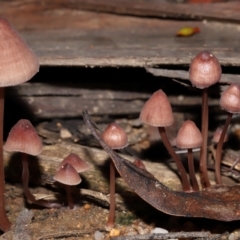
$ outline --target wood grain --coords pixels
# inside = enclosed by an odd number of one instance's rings
[[[106,13],[84,12],[81,6],[88,1],[69,1],[66,5],[66,1],[42,1],[40,5],[38,1],[19,1],[14,1],[1,3],[0,14],[8,18],[38,55],[42,65],[55,66],[102,66],[123,67],[125,66],[140,67],[171,64],[176,65],[188,65],[193,57],[201,50],[206,49],[210,51],[218,57],[222,65],[227,66],[240,66],[239,54],[239,43],[240,33],[238,24],[222,22],[200,21],[180,21],[115,15]],[[141,9],[142,12],[149,8],[158,13],[161,6],[155,0],[150,4],[145,1],[116,1],[112,2],[108,1],[99,1],[97,6],[104,5],[105,9],[115,3],[119,11],[123,9],[127,10],[130,4],[136,9]],[[192,9],[196,8],[195,12],[214,12],[218,16],[228,15],[234,17],[234,10],[239,9],[239,4],[229,3],[230,10],[223,4],[213,6],[222,6],[201,10],[201,6],[193,4],[188,10],[188,15],[194,15]],[[186,25],[189,26],[196,26],[200,28],[200,33],[189,38],[178,38],[175,35],[178,30]],[[175,11],[172,4],[163,11],[171,10]],[[94,7],[97,1],[89,1]],[[182,8],[186,12],[186,4]],[[239,18],[238,11],[235,18]],[[79,7],[75,6],[79,3]]]

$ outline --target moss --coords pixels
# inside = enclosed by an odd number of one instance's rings
[[[136,216],[132,213],[128,212],[126,213],[120,212],[122,213],[117,214],[116,219],[116,223],[122,225],[131,225],[136,218]]]

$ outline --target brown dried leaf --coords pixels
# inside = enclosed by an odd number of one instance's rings
[[[121,176],[132,189],[144,200],[157,209],[170,215],[190,217],[201,217],[225,221],[240,220],[240,185],[228,186],[222,186],[218,185],[210,187],[203,191],[187,193],[186,192],[174,191],[165,186],[155,178],[148,171],[139,168],[129,161],[119,156],[109,147],[105,143],[101,138],[91,121],[87,112],[88,111],[83,111],[83,117],[87,125],[95,137],[110,156],[115,164],[116,168]]]

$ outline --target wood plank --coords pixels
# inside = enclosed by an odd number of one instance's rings
[[[68,8],[62,5],[62,9],[54,4],[42,5],[34,1],[27,2],[11,1],[10,3],[6,2],[1,6],[0,15],[6,16],[20,32],[39,57],[41,64],[51,66],[111,66],[115,67],[122,66],[140,67],[171,64],[178,65],[188,65],[193,57],[201,50],[206,49],[210,51],[218,57],[222,65],[227,66],[240,66],[240,56],[239,43],[240,33],[238,24],[195,21],[190,21],[184,22],[171,20],[153,19],[148,19],[126,16],[120,16],[102,13],[97,13],[85,12]],[[182,27],[187,25],[200,27],[201,33],[189,38],[179,38],[175,36],[176,32]]]
[[[81,116],[84,109],[88,109],[90,115],[139,115],[144,104],[150,97],[152,93],[144,92],[136,92],[141,89],[136,87],[136,90],[123,91],[103,89],[96,88],[92,89],[78,88],[76,84],[68,85],[53,85],[45,83],[33,83],[29,82],[18,86],[7,89],[6,94],[6,107],[11,107],[8,103],[12,104],[13,98],[15,102],[15,106],[21,103],[18,107],[30,111],[36,119],[53,118],[62,118],[77,117]],[[180,107],[180,108],[184,107],[201,106],[201,94],[186,94],[182,93],[172,94],[168,97],[170,102],[174,108]],[[209,106],[219,106],[219,99],[215,97],[209,99]]]
[[[104,99],[85,99],[81,97],[69,96],[70,97],[55,96],[49,97],[45,96],[40,96],[38,97],[23,97],[14,99],[17,101],[24,102],[25,108],[29,110],[33,114],[35,118],[39,119],[43,118],[58,118],[77,117],[81,116],[83,110],[87,109],[91,115],[139,115],[143,106],[147,99],[130,100]],[[201,99],[197,96],[186,96],[180,95],[178,96],[169,96],[168,98],[173,107],[182,107],[201,106]],[[219,106],[219,99],[209,99],[209,106]]]
[[[81,174],[88,184],[88,189],[95,190],[107,194],[108,192],[108,180],[105,176],[107,169],[109,157],[107,153],[104,150],[100,149],[86,147],[76,144],[62,143],[48,146],[44,146],[43,152],[36,158],[30,158],[29,164],[31,169],[30,174],[30,182],[37,185],[54,184],[53,176],[55,173],[57,167],[63,159],[71,152],[77,154],[92,167],[89,170]],[[163,183],[176,189],[180,189],[180,182],[173,171],[166,165],[164,163],[144,161],[148,170],[163,182]],[[12,182],[21,182],[21,161],[19,161],[19,154],[4,152],[4,164],[6,168],[6,180],[11,179]],[[118,178],[118,182],[117,184],[122,191],[128,191],[129,189],[124,181]],[[129,160],[133,162],[134,158],[129,156],[124,156]],[[17,169],[20,171],[14,171],[11,169]]]
[[[161,69],[159,69],[161,68],[145,68],[147,72],[148,72],[157,77],[166,77],[176,79],[186,80],[189,84],[189,73],[188,71],[180,70]],[[230,74],[225,74],[223,73],[221,78],[219,82],[220,83],[226,84],[230,84],[234,82],[240,82],[240,75]]]
[[[171,3],[166,1],[154,0],[150,2],[145,0],[117,0],[113,1],[109,0],[83,0],[77,1],[71,0],[70,6],[80,9],[103,12],[128,15],[150,17],[161,17],[165,18],[169,17],[173,18],[196,19],[212,19],[223,20],[240,21],[240,5],[239,1],[219,3],[203,4],[181,4]]]
[[[59,8],[63,8],[85,10],[100,12],[119,14],[136,16],[149,17],[173,18],[180,19],[178,18],[191,19],[214,19],[221,20],[240,21],[240,17],[239,13],[240,9],[240,5],[239,1],[230,1],[218,3],[200,4],[176,3],[165,0],[152,0],[149,4],[149,1],[145,0],[117,0],[113,1],[109,0],[57,0],[54,1],[48,0],[41,1],[41,5],[36,1],[24,1],[16,0],[8,4],[4,4],[3,7],[10,8],[18,7],[31,9],[37,6],[39,10],[40,9],[46,9],[50,10]]]

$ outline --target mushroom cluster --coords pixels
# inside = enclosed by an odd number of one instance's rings
[[[185,197],[181,199],[180,204],[184,201],[186,214],[182,213],[177,216],[189,216],[189,209],[202,199],[204,204],[207,198],[206,191],[213,189],[213,192],[215,188],[205,189],[211,186],[208,175],[207,163],[208,118],[208,87],[209,87],[219,82],[222,72],[221,66],[217,58],[212,54],[206,51],[201,51],[193,60],[190,65],[189,74],[189,78],[193,86],[202,90],[202,113],[201,132],[192,120],[188,119],[181,126],[176,137],[176,146],[181,149],[185,149],[188,156],[188,161],[189,177],[178,155],[179,151],[174,149],[170,142],[166,133],[165,127],[171,126],[174,122],[174,118],[171,105],[166,94],[160,89],[153,93],[151,97],[145,103],[140,113],[139,119],[144,123],[157,128],[161,138],[162,142],[176,164],[181,179],[183,191],[188,192],[181,195]],[[135,159],[132,164],[118,155],[111,149],[111,140],[109,143],[107,138],[105,138],[105,133],[99,134],[93,123],[92,124],[86,109],[83,113],[83,119],[93,135],[99,142],[112,159],[120,174],[124,178],[128,185],[132,187],[137,194],[157,209],[161,209],[165,212],[166,208],[161,208],[161,203],[165,203],[169,192],[175,192],[169,189],[167,194],[163,191],[168,188],[161,183],[156,184],[157,180],[152,174],[148,172],[140,159]],[[222,184],[220,168],[223,142],[227,140],[226,132],[233,114],[240,113],[240,84],[233,83],[222,94],[219,105],[229,113],[225,124],[222,129],[218,129],[214,137],[213,142],[217,142],[217,146],[215,168],[216,184]],[[201,192],[195,193],[200,190],[200,186],[197,180],[194,165],[193,152],[200,148],[199,165],[201,188]],[[138,185],[138,181],[143,178],[141,182],[145,187],[144,192]],[[176,209],[171,206],[169,212],[174,215]],[[182,194],[178,190],[172,200]],[[213,213],[211,207],[210,216],[215,215],[216,208]],[[189,199],[193,200],[193,204],[187,205]],[[204,216],[202,213],[203,205],[200,210],[199,216]],[[219,201],[213,199],[214,204]],[[157,198],[158,197],[162,198],[162,202]],[[119,137],[115,136],[116,142]],[[155,190],[150,194],[151,189]],[[191,213],[190,216],[194,215],[196,213]],[[199,198],[197,202],[195,198]],[[234,203],[234,211],[236,211]]]
[[[71,153],[66,157],[64,158],[57,168],[57,171],[53,178],[54,178],[54,180],[64,185],[67,195],[67,199],[69,208],[72,209],[74,208],[73,198],[72,197],[71,190],[71,186],[74,186],[80,184],[82,180],[79,174],[80,173],[88,170],[90,166],[81,158],[76,154],[75,153]]]
[[[29,120],[25,119],[21,119],[14,125],[10,131],[6,142],[3,147],[5,151],[12,152],[21,152],[22,156],[22,181],[24,193],[27,200],[32,203],[38,205],[49,208],[58,208],[62,206],[62,204],[55,202],[49,202],[43,199],[36,200],[35,196],[31,193],[28,186],[29,180],[28,155],[37,156],[42,152],[43,147],[41,139],[38,135],[35,129]],[[59,165],[57,168],[57,171],[54,177],[53,176],[54,180],[64,184],[66,189],[69,208],[72,209],[74,208],[73,201],[71,195],[70,186],[77,185],[81,182],[81,177],[80,179],[79,173],[85,171],[89,169],[89,165],[82,159],[76,154],[70,153]]]
[[[32,125],[30,121],[26,119],[22,119],[13,126],[3,147],[3,123],[4,101],[4,88],[20,84],[30,80],[39,70],[39,62],[37,57],[30,47],[26,43],[18,33],[5,18],[0,17],[0,98],[0,229],[4,232],[10,229],[11,224],[7,217],[5,210],[4,197],[4,177],[3,154],[3,150],[11,152],[22,152],[22,181],[24,193],[27,200],[32,203],[50,208],[63,206],[61,203],[55,202],[49,202],[42,199],[36,200],[35,196],[31,193],[28,187],[29,180],[28,155],[36,156],[40,154],[43,148],[41,139]],[[61,182],[66,185],[69,208],[73,209],[73,201],[71,197],[69,186],[78,184],[82,181],[78,173],[88,169],[89,165],[81,159],[75,154],[71,153],[61,164],[54,178],[57,181]]]
[[[39,64],[37,56],[35,54],[22,38],[6,19],[0,16],[0,229],[5,232],[11,227],[11,224],[7,218],[5,211],[4,196],[4,179],[3,156],[3,123],[4,101],[4,89],[5,87],[17,85],[25,82],[31,79],[39,70]]]
[[[142,122],[157,128],[163,143],[177,166],[181,179],[183,191],[188,192],[200,190],[194,167],[193,149],[200,147],[199,167],[201,184],[202,188],[206,188],[210,186],[210,182],[208,177],[207,164],[208,116],[208,88],[216,83],[220,80],[222,72],[221,66],[217,58],[212,54],[206,51],[202,51],[191,61],[189,72],[189,79],[194,87],[201,89],[202,93],[202,109],[201,132],[192,120],[188,119],[181,126],[176,137],[176,147],[187,150],[188,161],[189,177],[178,155],[171,144],[167,136],[165,128],[174,124],[174,118],[171,106],[166,94],[160,89],[153,93],[151,97],[147,100],[142,109],[139,117]],[[6,231],[12,226],[6,215],[4,201],[4,181],[3,150],[11,152],[21,152],[22,156],[22,181],[24,193],[26,198],[29,202],[49,208],[62,206],[57,202],[50,202],[43,200],[37,200],[28,188],[29,180],[28,155],[36,156],[40,154],[43,148],[42,142],[36,131],[29,120],[23,118],[13,126],[3,147],[3,122],[4,100],[4,87],[12,86],[23,83],[31,79],[39,71],[39,65],[37,57],[17,32],[13,28],[6,19],[0,17],[0,129],[0,230]],[[224,126],[212,140],[217,143],[217,147],[215,161],[215,175],[217,184],[222,184],[221,173],[221,161],[223,144],[226,139],[226,134],[233,114],[240,114],[240,84],[233,82],[222,94],[220,100],[220,106],[229,113]],[[71,188],[81,183],[80,173],[89,169],[89,165],[75,153],[69,153],[59,165],[53,179],[63,185],[66,191],[68,205],[70,209],[74,209],[74,203]],[[126,133],[117,123],[111,123],[107,127],[100,135],[106,145],[112,149],[119,150],[128,146],[128,138]],[[110,159],[110,208],[106,227],[113,227],[115,218],[115,166]],[[140,159],[136,159],[133,164],[145,171],[146,169],[143,163]]]
[[[165,93],[161,90],[156,91],[144,105],[140,114],[140,120],[144,123],[157,127],[163,142],[169,153],[175,161],[182,181],[182,187],[184,191],[199,191],[199,186],[196,177],[193,161],[192,149],[200,147],[199,168],[202,188],[206,188],[210,186],[207,169],[207,157],[208,121],[208,93],[207,88],[215,84],[220,80],[222,72],[218,59],[212,54],[206,51],[202,51],[191,61],[189,72],[189,78],[193,86],[202,90],[202,110],[201,133],[193,121],[189,120],[185,121],[179,130],[176,139],[176,146],[183,149],[187,149],[188,155],[188,165],[191,185],[189,183],[187,174],[181,162],[170,143],[163,127],[172,125],[173,121],[174,121],[170,104]],[[215,162],[215,168],[216,184],[222,184],[221,173],[220,169],[223,143],[226,141],[227,137],[226,133],[233,114],[240,114],[240,84],[236,83],[232,83],[222,94],[220,100],[220,106],[229,113],[225,123],[224,127],[216,132],[212,141],[217,142]]]

